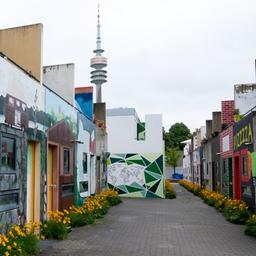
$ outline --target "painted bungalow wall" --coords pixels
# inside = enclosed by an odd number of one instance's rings
[[[42,85],[35,79],[2,54],[0,60],[0,177],[0,224],[23,223],[27,221],[36,221],[46,219],[48,211],[67,208],[75,203],[75,191],[79,192],[82,198],[92,193],[92,189],[83,194],[80,182],[86,180],[82,178],[81,157],[81,152],[86,152],[90,163],[89,176],[90,187],[95,189],[95,159],[91,157],[95,152],[95,128],[93,122],[85,117],[82,113],[46,87]],[[78,138],[83,142],[80,146]],[[74,179],[79,176],[79,180]]]
[[[227,196],[233,197],[233,128],[234,127],[230,126],[229,127],[220,133],[220,148],[221,168],[221,192]]]
[[[3,55],[0,58],[0,144],[1,142],[0,153],[1,160],[0,165],[0,223],[18,223],[27,220],[38,220],[43,217],[45,210],[45,195],[44,184],[46,171],[44,162],[42,157],[45,151],[45,144],[44,125],[40,122],[40,115],[43,114],[45,98],[44,89],[39,82],[31,77]],[[27,152],[30,150],[28,145],[32,142],[36,144],[36,148],[34,148],[31,161],[32,165],[28,164]]]
[[[255,185],[256,171],[255,167],[256,157],[255,149],[254,145],[255,137],[254,138],[255,133],[254,129],[255,119],[256,112],[252,112],[244,117],[238,122],[234,123],[233,130],[233,143],[234,155],[233,153],[234,161],[234,186],[235,198],[242,199],[248,203],[251,207],[255,209]]]

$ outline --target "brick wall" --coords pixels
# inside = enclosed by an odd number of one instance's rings
[[[227,101],[222,101],[221,104],[221,109],[222,115],[221,120],[223,125],[224,123],[228,125],[231,124],[233,124],[234,121],[233,117],[234,113],[234,100],[225,100]]]
[[[229,127],[220,133],[220,148],[221,158],[223,158],[232,157],[233,153],[233,126],[231,126]],[[227,148],[223,148],[223,146],[225,147]],[[225,146],[223,145],[226,144]],[[228,142],[228,146],[227,144]]]

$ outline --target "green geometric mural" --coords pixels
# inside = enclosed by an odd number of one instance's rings
[[[132,153],[130,154],[111,154],[107,162],[108,164],[108,184],[109,188],[117,189],[120,195],[126,197],[153,198],[164,198],[164,187],[163,164],[163,154],[138,154]]]

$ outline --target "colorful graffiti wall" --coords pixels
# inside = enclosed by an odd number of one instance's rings
[[[4,57],[0,56],[0,224],[21,223],[28,221],[41,221],[47,218],[47,212],[51,210],[64,209],[80,201],[75,201],[75,195],[83,199],[94,191],[96,182],[95,173],[95,127],[92,120],[89,120],[86,116],[47,87],[41,84],[9,59]]]
[[[164,198],[164,193],[163,154],[139,154],[133,153],[135,154],[113,154],[109,156],[108,163],[108,187],[118,189],[119,193],[123,196],[129,197],[150,198]]]
[[[248,203],[250,207],[255,208],[255,187],[256,183],[255,171],[255,150],[254,146],[255,134],[255,126],[254,128],[255,120],[254,122],[256,113],[253,112],[242,118],[239,122],[234,124],[233,129],[233,143],[234,155],[233,153],[234,161],[234,183],[235,197],[238,199],[242,199]]]
[[[38,220],[43,217],[46,209],[45,204],[45,199],[46,195],[44,187],[44,182],[46,174],[45,164],[42,158],[45,153],[45,145],[46,137],[43,132],[45,125],[43,121],[48,117],[44,114],[45,104],[45,91],[38,81],[32,78],[8,59],[1,56],[0,61],[0,150],[0,223],[4,224],[9,223],[17,223],[32,220],[32,215],[34,220]],[[27,157],[28,145],[32,140],[39,145],[36,149],[37,155],[33,154],[33,158]],[[32,169],[38,171],[32,184],[31,175]],[[30,165],[37,158],[36,164]],[[33,211],[28,209],[33,205]]]

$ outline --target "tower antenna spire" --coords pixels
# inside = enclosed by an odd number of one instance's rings
[[[98,21],[98,26],[100,26],[100,4],[98,2],[98,17],[97,15]]]
[[[91,71],[91,82],[95,84],[96,86],[96,101],[97,103],[102,102],[102,95],[101,88],[102,84],[106,83],[107,82],[106,77],[107,79],[107,71],[103,69],[108,66],[107,65],[107,58],[101,55],[104,51],[101,47],[101,43],[100,30],[101,26],[100,25],[100,5],[98,2],[97,26],[97,33],[96,44],[96,48],[93,52],[95,53],[95,55],[91,60],[91,67],[95,70]]]
[[[100,29],[100,5],[98,2],[98,8],[97,23],[97,33],[96,44],[96,48],[97,50],[101,50],[101,44]],[[101,53],[103,52],[99,51],[97,53],[98,56],[101,56]]]

